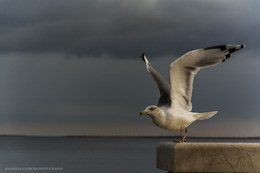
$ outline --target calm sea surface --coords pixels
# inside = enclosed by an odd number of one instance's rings
[[[98,137],[31,137],[9,136],[0,136],[0,173],[6,172],[10,173],[27,172],[70,173],[164,173],[167,171],[162,171],[156,168],[156,147],[160,142],[173,141],[171,138],[120,138]],[[188,138],[188,142],[256,142],[260,142],[260,139],[216,139]]]

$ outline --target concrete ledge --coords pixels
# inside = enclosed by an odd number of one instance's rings
[[[184,143],[164,142],[157,145],[157,168],[167,171],[172,172],[218,172],[222,173],[241,172],[247,173],[254,172],[260,172],[260,143]]]

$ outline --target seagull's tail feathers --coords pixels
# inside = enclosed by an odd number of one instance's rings
[[[198,113],[194,114],[194,116],[196,119],[197,120],[201,120],[208,119],[215,115],[217,112],[218,111],[212,111],[212,112]]]

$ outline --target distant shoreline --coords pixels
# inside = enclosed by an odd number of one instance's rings
[[[46,138],[81,138],[167,138],[171,139],[172,138],[178,138],[181,136],[111,136],[93,135],[68,135],[60,136],[42,135],[0,135],[0,139],[2,137],[29,137]],[[260,137],[225,137],[200,137],[192,136],[190,137],[186,137],[189,139],[260,139]]]

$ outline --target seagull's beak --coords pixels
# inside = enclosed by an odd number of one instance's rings
[[[146,113],[148,112],[144,110],[140,112],[139,111],[138,115],[148,114]]]

